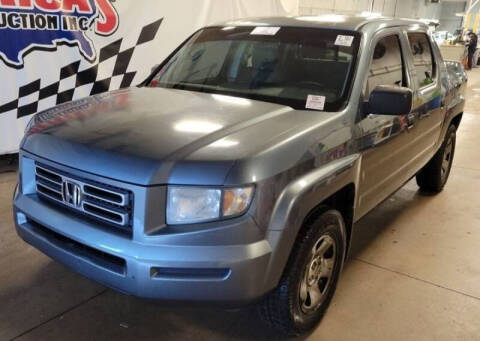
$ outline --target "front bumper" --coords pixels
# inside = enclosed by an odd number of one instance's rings
[[[14,216],[17,233],[21,238],[53,259],[67,266],[85,276],[118,291],[140,297],[172,301],[204,302],[237,305],[248,303],[262,296],[269,288],[266,281],[271,253],[271,247],[266,239],[251,240],[246,243],[224,245],[210,242],[201,243],[200,233],[186,233],[183,237],[186,242],[182,243],[182,237],[175,233],[175,238],[162,238],[162,236],[143,236],[137,240],[138,230],[131,236],[114,233],[83,217],[50,204],[38,198],[37,194],[25,194],[20,191],[16,192],[14,199]],[[246,230],[251,229],[251,218],[245,217],[239,221],[226,223],[234,225],[236,231],[243,223]],[[209,232],[210,237],[214,232],[224,236],[231,229],[226,226]],[[140,225],[138,219],[135,224]]]

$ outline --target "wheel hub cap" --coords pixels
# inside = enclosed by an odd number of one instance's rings
[[[442,161],[441,174],[442,180],[445,181],[445,179],[448,173],[452,161],[453,147],[453,140],[450,138],[447,143],[447,145],[444,151],[443,159]]]
[[[330,285],[332,279],[336,256],[336,248],[334,239],[328,235],[322,235],[314,245],[311,252],[311,257],[305,268],[303,278],[300,287],[300,300],[301,308],[304,313],[309,313],[315,311],[320,306],[324,299]]]

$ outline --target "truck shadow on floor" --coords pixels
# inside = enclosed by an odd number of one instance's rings
[[[400,189],[395,193],[357,222],[354,227],[353,237],[351,243],[349,256],[349,260],[356,258],[371,244],[391,227],[399,217],[409,214],[408,210],[413,208],[428,199],[433,194],[421,192],[415,184],[413,180]],[[390,232],[394,233],[396,229],[392,228]]]

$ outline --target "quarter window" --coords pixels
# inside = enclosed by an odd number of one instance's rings
[[[381,39],[376,45],[373,56],[373,59],[371,64],[365,93],[368,98],[370,94],[377,86],[382,85],[403,86],[407,85],[403,64],[402,55],[399,38],[395,34]]]
[[[435,75],[435,64],[433,59],[433,55],[430,42],[428,36],[424,33],[409,33],[408,37],[411,49],[413,56],[414,64],[416,71],[419,87],[423,87],[433,83]]]

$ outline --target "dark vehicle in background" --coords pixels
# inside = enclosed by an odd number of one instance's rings
[[[33,116],[21,145],[18,188],[14,197],[14,214],[17,232],[24,240],[75,271],[119,291],[146,298],[175,301],[190,301],[228,305],[258,304],[262,316],[272,327],[292,335],[307,332],[318,324],[331,302],[358,220],[415,176],[421,190],[440,193],[447,181],[454,156],[456,131],[462,118],[464,98],[459,95],[436,44],[431,40],[423,23],[405,20],[328,15],[319,17],[267,18],[235,21],[199,30],[162,63],[141,87],[111,92],[64,104]]]

